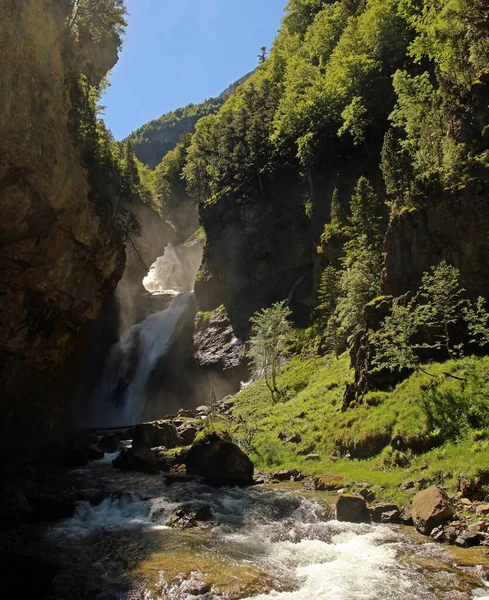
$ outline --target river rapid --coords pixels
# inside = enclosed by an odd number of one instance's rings
[[[63,565],[55,581],[55,599],[132,600],[248,599],[313,600],[489,600],[489,589],[486,583],[486,557],[481,549],[454,553],[453,549],[430,542],[409,528],[380,525],[358,525],[336,522],[333,517],[331,498],[319,492],[308,492],[296,484],[273,486],[258,485],[251,488],[213,488],[198,482],[165,484],[163,476],[126,473],[113,469],[110,460],[116,455],[109,456],[75,472],[81,494],[87,498],[79,503],[74,517],[52,525],[42,533],[46,552]],[[181,507],[211,509],[211,520],[187,529],[166,526],[170,518]]]

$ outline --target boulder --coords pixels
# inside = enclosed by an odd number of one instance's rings
[[[271,478],[277,481],[288,481],[292,480],[295,481],[300,480],[302,476],[301,472],[296,469],[288,469],[284,470],[281,470],[273,473]]]
[[[400,523],[400,511],[398,506],[394,504],[382,502],[378,502],[370,506],[369,509],[372,522],[381,523]]]
[[[149,474],[156,474],[159,472],[157,455],[152,449],[146,446],[140,446],[135,448],[123,448],[118,456],[112,462],[113,466],[122,470],[134,470]]]
[[[314,489],[321,491],[331,491],[340,489],[344,487],[344,477],[340,475],[332,474],[327,474],[320,476],[314,476],[313,479]]]
[[[443,523],[452,519],[453,515],[453,509],[450,501],[445,492],[437,486],[432,486],[414,495],[412,506],[412,515],[414,524],[419,532],[429,535],[434,528]]]
[[[208,433],[197,440],[189,450],[186,460],[187,473],[201,475],[210,485],[249,485],[253,483],[254,465],[247,455],[237,445],[233,443],[228,435],[213,431]]]
[[[407,526],[411,526],[415,523],[413,523],[412,510],[410,506],[403,506],[400,512],[400,520],[402,524]]]
[[[172,449],[183,444],[173,423],[165,421],[156,421],[139,424],[135,427],[132,443],[133,447],[144,446],[151,448],[155,447],[164,446],[168,449]]]
[[[178,429],[178,433],[182,441],[182,445],[189,445],[193,443],[197,435],[198,430],[195,426],[191,425],[185,426],[185,425]]]
[[[119,437],[115,434],[111,434],[102,437],[98,443],[98,447],[105,452],[110,453],[118,452],[121,448],[121,442]]]
[[[105,454],[104,450],[102,450],[99,446],[94,444],[94,445],[89,446],[87,450],[87,455],[89,460],[99,460],[103,458]]]
[[[338,499],[336,505],[336,519],[339,521],[343,521],[355,523],[371,523],[370,514],[365,500],[362,496],[355,494],[343,494]]]
[[[196,507],[191,504],[187,505],[183,505],[176,509],[166,523],[167,526],[176,527],[183,529],[195,527],[197,526],[199,522],[211,520],[213,516],[211,508],[208,504],[203,504],[197,507]]]

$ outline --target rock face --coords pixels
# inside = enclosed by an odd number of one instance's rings
[[[190,448],[186,460],[187,473],[200,475],[209,483],[216,486],[231,485],[250,485],[253,481],[254,466],[252,462],[244,452],[226,436],[214,432],[206,435],[199,440]]]
[[[385,244],[386,260],[382,288],[383,293],[399,296],[409,291],[414,292],[419,286],[423,272],[444,259],[459,269],[461,283],[470,295],[489,296],[489,231],[487,227],[487,215],[489,208],[489,195],[488,190],[468,186],[464,190],[450,194],[446,192],[443,197],[431,198],[424,208],[413,211],[403,211],[392,220],[386,235]]]
[[[370,523],[371,520],[369,511],[365,500],[361,495],[351,494],[344,494],[339,497],[336,504],[336,519],[339,521],[343,521],[355,523]]]
[[[291,194],[284,184],[284,189],[274,191],[274,199],[260,200],[256,198],[253,202],[239,201],[231,197],[222,198],[216,203],[200,209],[200,214],[207,238],[202,266],[195,286],[195,293],[200,310],[212,310],[222,304],[226,307],[230,320],[239,336],[246,334],[249,327],[248,319],[257,310],[273,302],[290,297],[295,286],[294,294],[296,301],[302,294],[304,300],[309,296],[312,285],[312,270],[314,251],[310,221],[305,216],[303,204],[298,197]]]
[[[0,210],[2,217],[0,228],[0,364],[0,434],[4,439],[13,433],[18,443],[20,431],[32,441],[56,428],[62,420],[69,402],[74,378],[74,366],[78,361],[84,334],[90,322],[96,318],[103,298],[113,291],[124,270],[124,250],[88,199],[89,188],[76,146],[68,128],[71,104],[66,88],[62,84],[67,75],[64,59],[64,32],[66,15],[49,0],[34,0],[28,3],[7,0],[2,6],[2,33],[0,39]]]
[[[240,382],[248,380],[250,375],[243,342],[236,334],[224,307],[220,306],[211,313],[197,313],[193,338],[193,360],[199,371],[198,377],[202,380],[201,385],[209,390],[208,398],[212,386],[219,398],[236,393],[240,388]]]
[[[450,501],[444,491],[440,488],[436,486],[432,486],[415,495],[413,499],[412,508],[412,516],[414,524],[419,531],[425,534],[430,534],[433,529],[453,517],[453,510]]]

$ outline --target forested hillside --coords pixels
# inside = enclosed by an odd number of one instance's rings
[[[318,0],[290,0],[281,29],[268,58],[244,85],[240,86],[219,111],[200,120],[186,152],[183,177],[171,185],[186,185],[187,192],[198,202],[208,241],[202,278],[208,282],[206,291],[234,308],[262,285],[260,298],[251,298],[250,310],[284,294],[293,281],[282,281],[292,269],[299,278],[301,269],[312,269],[313,303],[317,301],[320,272],[329,265],[322,279],[335,280],[336,297],[329,310],[332,325],[347,336],[364,326],[363,305],[380,293],[384,237],[389,225],[405,212],[420,214],[439,200],[461,197],[471,189],[475,198],[487,181],[489,160],[488,115],[488,48],[487,5],[481,1],[453,0],[426,0],[417,4],[406,0],[344,0],[333,2]],[[234,251],[237,241],[228,239],[230,257],[222,259],[226,234],[218,223],[238,206],[242,215],[270,212],[256,227],[270,228],[287,215],[284,226],[302,249],[282,247],[283,240],[258,241],[249,227],[235,233],[242,238],[240,252]],[[238,257],[244,253],[256,264],[266,256],[273,274],[250,275]],[[295,251],[294,269],[281,267]],[[387,271],[386,279],[396,276]],[[444,257],[440,247],[437,258]],[[418,285],[423,269],[417,274]]]
[[[193,103],[165,114],[158,118],[147,123],[129,135],[127,139],[133,145],[136,156],[143,163],[152,167],[156,166],[168,152],[174,149],[177,144],[185,134],[194,132],[197,121],[206,116],[216,113],[235,89],[247,80],[252,73],[248,73],[230,86],[216,98],[210,98],[197,105]]]

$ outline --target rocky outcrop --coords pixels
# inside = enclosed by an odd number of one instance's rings
[[[432,486],[414,495],[412,505],[412,516],[414,524],[419,531],[425,534],[430,534],[434,528],[445,522],[450,520],[453,516],[453,507],[445,492],[437,486]]]
[[[187,455],[186,461],[187,473],[201,476],[206,481],[212,485],[220,486],[229,485],[249,485],[253,483],[254,465],[247,455],[225,435],[215,432],[211,432],[204,435],[193,444]]]
[[[207,376],[209,380],[209,391],[211,386],[218,390],[220,397],[239,391],[241,381],[246,381],[249,377],[248,363],[245,354],[244,344],[237,336],[224,307],[222,306],[211,313],[198,313],[195,322],[193,341],[194,348],[193,358],[202,373],[202,377]]]
[[[24,3],[8,0],[2,7],[2,25],[0,38],[0,209],[2,216],[0,227],[0,363],[0,436],[32,440],[55,429],[66,415],[82,342],[89,323],[96,318],[103,298],[113,291],[124,270],[124,248],[89,201],[87,178],[74,142],[68,130],[71,102],[63,83],[67,75],[65,63],[65,13],[49,0],[40,0]]]

